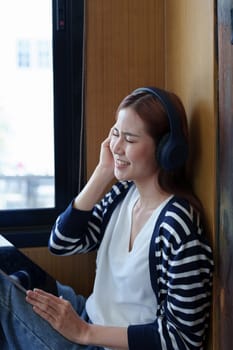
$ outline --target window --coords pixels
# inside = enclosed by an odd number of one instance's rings
[[[37,46],[37,61],[38,67],[45,69],[50,69],[51,67],[51,51],[50,47],[49,42],[48,40],[40,40],[36,42]]]
[[[69,0],[10,0],[6,1],[0,0],[1,7],[0,22],[0,37],[2,52],[0,59],[0,169],[0,187],[1,191],[0,208],[0,233],[4,235],[16,245],[20,247],[42,245],[46,244],[51,227],[58,214],[66,207],[74,195],[79,191],[83,181],[82,157],[83,153],[82,86],[83,42],[83,24],[84,6],[83,1]]]
[[[28,40],[24,40],[20,39],[22,40],[18,40],[17,45],[17,49],[18,67],[21,68],[26,68],[30,67],[30,41]],[[15,30],[15,37],[17,33]],[[10,63],[8,67],[11,68]],[[0,30],[3,31],[3,28]],[[15,42],[16,40],[16,36],[15,38]],[[6,50],[5,53],[6,55]]]
[[[53,207],[55,203],[54,178],[54,150],[53,75],[52,50],[53,32],[52,1],[43,0],[36,5],[29,0],[18,1],[14,0],[7,2],[0,0],[3,15],[0,24],[1,45],[4,49],[0,59],[1,67],[0,99],[2,108],[0,114],[2,120],[4,120],[5,127],[0,129],[2,142],[0,146],[0,185],[1,191],[0,210],[17,209],[31,209]],[[11,14],[13,19],[11,28],[8,19]],[[41,24],[41,18],[43,18],[43,28]],[[23,9],[25,14],[20,15]]]

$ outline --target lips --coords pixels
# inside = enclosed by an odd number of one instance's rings
[[[115,164],[118,166],[122,167],[126,166],[130,164],[129,162],[121,159],[115,159]]]

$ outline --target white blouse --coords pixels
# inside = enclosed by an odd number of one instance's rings
[[[155,209],[136,237],[131,251],[129,251],[129,247],[132,219],[132,210],[139,196],[137,189],[133,186],[129,191],[126,197],[115,209],[109,222],[97,255],[97,266],[96,275],[93,292],[87,300],[86,309],[91,321],[95,324],[113,326],[128,326],[131,324],[142,324],[149,323],[154,321],[157,307],[157,301],[150,282],[149,261],[149,249],[152,233],[157,219],[161,211],[170,198],[166,199],[159,207]]]

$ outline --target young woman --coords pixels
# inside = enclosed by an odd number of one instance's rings
[[[163,90],[152,88],[141,88],[134,91],[121,102],[116,114],[116,120],[106,140],[102,143],[99,162],[90,179],[81,192],[58,218],[52,230],[49,246],[52,253],[62,255],[87,252],[97,248],[96,275],[93,292],[87,300],[80,296],[75,295],[71,289],[58,284],[58,290],[62,297],[57,297],[38,289],[28,291],[22,316],[12,300],[2,303],[4,291],[9,290],[7,283],[0,282],[5,288],[0,296],[1,310],[8,302],[16,318],[6,326],[1,316],[1,324],[5,335],[10,334],[9,327],[13,328],[13,337],[18,345],[17,349],[27,349],[21,346],[31,340],[34,349],[96,349],[165,350],[202,349],[208,325],[211,299],[212,257],[211,249],[205,239],[202,221],[202,210],[199,201],[193,194],[186,178],[185,167],[188,146],[187,123],[184,108],[176,95]],[[118,181],[101,200],[102,194],[115,177]],[[5,319],[9,316],[9,312],[4,311]]]

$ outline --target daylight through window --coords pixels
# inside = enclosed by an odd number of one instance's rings
[[[1,193],[0,200],[0,210],[17,209],[30,209],[55,207],[54,174],[54,165],[53,84],[52,49],[52,0],[39,0],[35,1],[27,0],[0,0],[1,7],[0,18],[0,40],[1,44],[0,67],[0,186]]]

